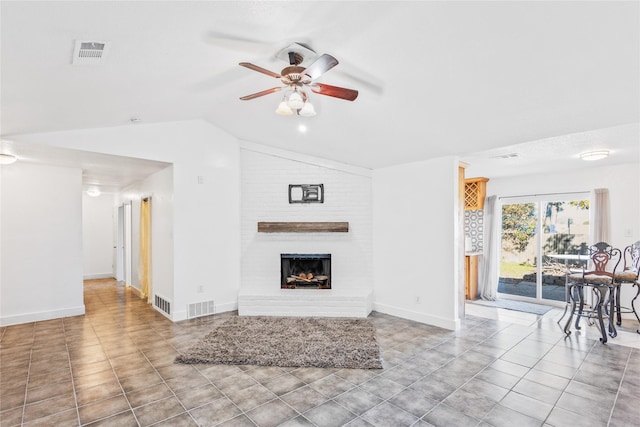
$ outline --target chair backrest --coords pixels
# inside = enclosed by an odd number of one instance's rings
[[[613,278],[616,270],[621,260],[621,251],[605,242],[599,242],[589,247],[588,251],[592,266],[592,270],[583,272],[583,276],[590,275],[605,276]]]
[[[636,241],[635,243],[626,247],[623,252],[623,256],[624,264],[623,271],[625,272],[630,271],[639,272],[640,268],[640,241]]]

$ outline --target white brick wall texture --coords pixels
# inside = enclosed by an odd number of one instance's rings
[[[249,150],[241,149],[241,228],[241,293],[251,290],[271,292],[280,289],[280,253],[332,253],[332,293],[344,291],[365,290],[371,291],[373,287],[372,268],[372,177],[346,170],[338,170],[304,161]],[[349,221],[349,233],[257,233],[258,221]],[[324,203],[288,204],[288,184],[324,184],[325,198]]]

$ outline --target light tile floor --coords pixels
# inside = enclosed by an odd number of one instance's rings
[[[371,314],[384,360],[384,370],[364,370],[173,364],[175,355],[235,312],[173,324],[114,281],[102,280],[85,283],[86,315],[0,328],[0,426],[57,426],[197,426],[411,426],[625,426],[638,425],[640,418],[640,338],[631,323],[606,345],[599,344],[597,328],[585,326],[583,332],[565,337],[555,322],[562,312],[556,309],[542,316],[469,305],[462,329],[454,332],[378,313]]]

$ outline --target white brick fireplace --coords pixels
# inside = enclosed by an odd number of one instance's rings
[[[366,317],[373,307],[371,176],[369,170],[344,165],[252,144],[244,143],[241,152],[242,235],[241,286],[238,298],[239,315]],[[281,254],[321,254],[331,254],[331,289],[281,289]],[[258,232],[258,222],[301,222],[305,223],[328,222],[348,222],[348,232]],[[289,184],[324,184],[324,203],[289,203],[288,188]]]

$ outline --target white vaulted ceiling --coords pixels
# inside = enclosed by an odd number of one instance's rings
[[[574,150],[598,145],[612,150],[611,163],[638,158],[640,102],[640,14],[639,2],[495,2],[491,1],[453,2],[142,2],[23,2],[1,1],[1,137],[19,140],[19,134],[126,125],[133,116],[147,123],[203,118],[240,139],[369,168],[375,168],[446,155],[459,155],[477,162],[516,145],[544,140],[548,150],[565,146]],[[318,53],[330,53],[341,62],[318,81],[361,91],[355,102],[310,94],[319,115],[312,118],[275,116],[279,93],[244,102],[239,97],[279,85],[277,80],[237,65],[243,60],[277,72],[287,65],[274,55],[292,42],[305,42]],[[73,66],[71,60],[75,40],[110,41],[110,50],[103,65]],[[309,129],[302,135],[296,128],[303,122]],[[537,153],[536,148],[526,148],[521,153]]]

